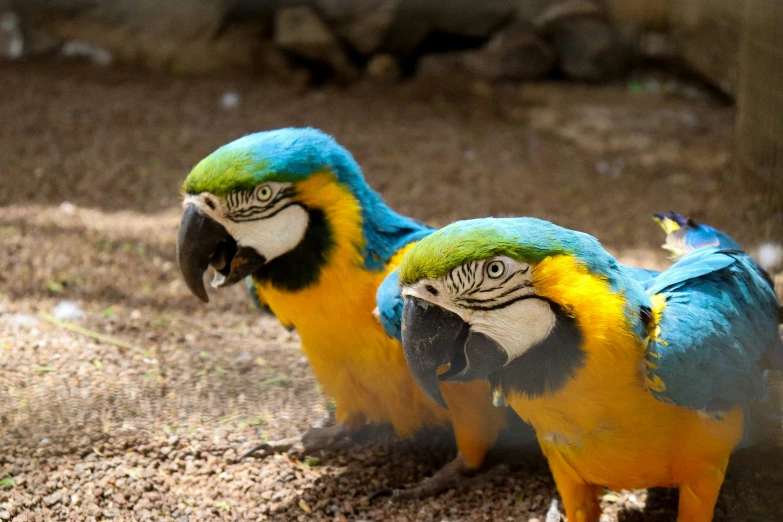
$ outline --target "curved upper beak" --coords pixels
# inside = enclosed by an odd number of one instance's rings
[[[218,287],[226,286],[237,282],[256,270],[265,263],[265,259],[254,250],[246,247],[238,247],[236,242],[223,225],[219,223],[193,204],[188,204],[185,209],[179,228],[177,244],[177,259],[180,270],[187,285],[191,292],[205,302],[209,301],[203,280],[203,274],[210,265],[217,271],[212,285]]]
[[[486,380],[491,373],[503,367],[508,362],[508,354],[497,342],[482,333],[471,331],[470,326],[457,315],[438,306],[416,297],[406,297],[403,309],[402,330],[402,340],[404,351],[409,368],[418,385],[429,398],[443,407],[447,406],[440,390],[439,381],[463,383],[479,379]],[[439,368],[448,362],[449,367],[446,371],[438,375]]]
[[[438,369],[449,359],[455,344],[468,326],[459,316],[436,305],[415,297],[407,297],[404,303],[402,319],[402,342],[407,363],[416,383],[429,398],[444,408],[449,409],[440,390],[438,379]]]

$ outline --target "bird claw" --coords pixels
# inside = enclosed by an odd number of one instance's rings
[[[409,488],[387,488],[374,492],[367,497],[368,502],[383,497],[390,497],[392,501],[419,499],[434,496],[448,489],[463,490],[484,483],[492,478],[509,474],[509,469],[505,464],[498,465],[483,473],[473,474],[471,469],[460,455],[428,478]]]
[[[238,461],[257,452],[262,451],[264,456],[281,453],[301,453],[305,454],[326,449],[343,449],[351,444],[353,430],[344,424],[340,423],[332,426],[324,427],[312,427],[304,433],[294,437],[267,442],[257,445],[239,456]]]
[[[261,443],[257,445],[240,455],[236,461],[240,461],[249,456],[260,451],[263,451],[263,455],[268,455],[293,451],[297,451],[303,448],[302,440],[304,436],[301,434],[294,437]]]

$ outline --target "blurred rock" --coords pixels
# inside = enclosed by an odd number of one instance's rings
[[[106,66],[112,64],[112,56],[109,51],[101,47],[82,40],[72,40],[64,43],[60,50],[60,55],[69,59],[85,60],[98,65]]]
[[[394,19],[396,11],[401,0],[316,0],[316,4],[326,20],[338,35],[349,43],[360,53],[366,56],[373,54],[379,47]]]
[[[411,56],[429,36],[437,33],[448,36],[482,40],[491,37],[494,32],[513,18],[516,8],[517,0],[451,0],[447,2],[422,2],[418,0],[400,0],[395,13],[394,20],[388,29],[380,49],[402,58]]]
[[[215,38],[221,26],[223,12],[221,2],[214,0],[193,0],[186,2],[157,2],[153,0],[93,0],[88,2],[72,0],[53,3],[40,0],[32,0],[23,4],[23,14],[32,27],[43,30],[57,38],[82,41],[105,48],[120,61],[139,63],[158,68],[166,68],[192,45],[207,42]]]
[[[519,0],[517,12],[518,19],[530,21],[555,48],[561,69],[569,78],[588,81],[602,81],[616,78],[626,72],[631,64],[632,48],[627,39],[608,21],[603,2],[595,0]]]
[[[263,41],[259,37],[263,30],[261,25],[253,21],[229,25],[220,31],[219,35],[208,39],[194,39],[170,50],[166,54],[155,58],[154,67],[166,69],[170,72],[177,74],[194,74],[213,71],[233,69],[242,70],[259,70],[263,72],[268,72],[264,59],[264,54],[269,51],[270,45],[265,46]]]
[[[612,20],[618,22],[631,22],[636,24],[646,30],[659,30],[666,27],[669,18],[670,4],[670,0],[603,0]],[[688,2],[677,2],[681,4],[685,4]]]
[[[75,301],[60,301],[51,311],[52,316],[60,320],[69,321],[78,320],[84,318],[86,314]]]
[[[467,69],[466,64],[466,52],[449,52],[447,53],[433,53],[424,55],[418,60],[416,70],[418,74],[434,77],[452,74],[458,72],[464,73]]]
[[[74,204],[67,201],[63,201],[59,206],[58,209],[62,212],[68,215],[74,215],[76,212],[77,208]]]
[[[398,59],[392,55],[388,54],[379,54],[372,57],[366,65],[366,76],[373,81],[381,83],[392,83],[396,81],[400,78],[402,73],[400,63]]]
[[[332,32],[326,24],[311,8],[302,6],[286,8],[279,10],[276,15],[274,41],[282,49],[302,58],[327,65],[340,77],[347,80],[356,80],[359,76],[359,72],[356,66],[352,63],[337,37]]]
[[[283,80],[290,81],[296,77],[299,71],[293,66],[289,57],[270,42],[258,42],[259,48],[256,55],[259,68],[264,72]]]
[[[495,80],[531,80],[543,78],[551,71],[556,62],[556,55],[554,51],[537,33],[531,24],[519,21],[499,31],[480,51],[468,54],[465,59],[465,63],[468,69],[476,74]]]
[[[226,18],[227,3],[222,0],[191,0],[175,2],[159,2],[154,0],[60,0],[53,2],[43,0],[28,0],[17,4],[38,52],[43,52],[58,41],[79,42],[66,44],[68,54],[84,57],[86,44],[108,51],[114,61],[133,64],[180,74],[187,74],[229,69],[260,70],[271,70],[276,73],[287,68],[282,60],[275,58],[270,68],[266,57],[280,51],[265,49],[263,37],[268,31],[268,23],[261,17],[246,16],[239,20]]]
[[[227,110],[232,110],[238,107],[241,102],[241,98],[239,94],[233,91],[228,91],[223,93],[220,99],[220,103],[221,107]]]
[[[631,63],[631,50],[618,33],[608,22],[591,16],[576,16],[555,20],[548,25],[547,32],[559,55],[560,67],[565,75],[573,79],[595,82],[615,79],[626,73]]]
[[[63,490],[59,490],[43,498],[43,502],[46,507],[51,507],[61,502],[63,495]]]
[[[757,247],[755,257],[760,265],[766,270],[773,273],[780,269],[783,269],[783,245],[767,242],[761,244]]]
[[[32,328],[37,326],[41,321],[35,316],[27,314],[11,314],[8,317],[8,321],[11,325],[23,328]]]
[[[533,23],[536,27],[545,30],[554,22],[566,18],[583,16],[603,18],[603,12],[600,5],[592,0],[535,0],[532,2],[526,2],[522,2],[530,6],[527,11],[521,7],[518,16]]]
[[[478,2],[474,0],[451,0],[447,3],[433,2],[428,10],[435,14],[433,28],[448,34],[473,38],[488,38],[501,27],[511,20],[515,11],[515,2],[511,0],[485,0]],[[407,0],[417,5],[422,5],[414,0]]]
[[[647,59],[665,61],[671,61],[677,59],[679,55],[677,45],[669,35],[663,32],[645,32],[639,35],[638,44],[638,50],[641,56]]]
[[[20,16],[13,10],[8,2],[4,0],[0,0],[0,60],[15,60],[21,58],[24,52],[24,38]]]

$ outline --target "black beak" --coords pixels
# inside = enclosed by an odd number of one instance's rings
[[[447,360],[453,352],[454,345],[459,338],[464,336],[463,330],[469,326],[457,315],[442,308],[415,297],[407,297],[404,304],[402,319],[402,342],[406,359],[410,370],[417,384],[430,399],[444,408],[449,409],[438,386],[438,370]]]
[[[236,242],[223,225],[217,222],[191,203],[185,209],[179,228],[177,246],[177,257],[180,270],[187,285],[191,292],[205,302],[209,300],[203,281],[203,275],[210,264],[217,272],[212,285],[218,287],[234,284],[259,268],[264,264],[265,259],[254,250],[246,247],[238,247]]]
[[[508,359],[507,352],[497,343],[488,336],[470,330],[470,326],[457,315],[438,306],[414,297],[405,298],[402,323],[402,341],[408,366],[418,385],[429,398],[441,406],[447,408],[439,386],[439,381],[463,383],[481,379],[486,380],[491,373],[505,365]],[[449,369],[438,376],[439,367],[449,362]]]

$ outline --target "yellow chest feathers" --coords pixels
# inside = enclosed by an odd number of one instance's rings
[[[320,269],[316,283],[296,291],[280,290],[269,283],[257,282],[256,288],[261,298],[282,322],[294,326],[302,338],[304,348],[311,359],[326,359],[333,362],[350,358],[367,358],[372,351],[388,352],[388,347],[397,342],[388,337],[373,312],[376,306],[376,292],[383,279],[396,267],[405,250],[398,252],[383,271],[370,271],[365,268],[361,252],[365,242],[362,232],[361,211],[358,201],[348,190],[335,182],[333,175],[326,172],[315,174],[296,186],[298,198],[305,206],[321,209],[326,215],[333,239],[333,246]]]
[[[699,455],[726,454],[740,440],[742,419],[741,411],[735,411],[720,422],[708,420],[695,411],[658,401],[648,390],[644,368],[645,345],[631,332],[625,313],[625,299],[610,289],[607,282],[591,275],[569,257],[555,257],[542,262],[536,270],[536,285],[544,296],[558,303],[576,319],[583,336],[584,364],[564,388],[534,398],[511,393],[507,401],[521,417],[533,425],[549,458],[561,458],[588,482],[625,488],[676,484],[688,470],[677,462],[699,460]]]
[[[635,401],[645,391],[642,369],[644,347],[631,331],[625,313],[625,298],[610,289],[607,282],[589,273],[586,268],[571,256],[555,256],[546,259],[535,267],[534,282],[541,296],[559,304],[564,313],[574,318],[582,335],[582,350],[586,353],[583,362],[563,388],[536,397],[516,396],[508,397],[520,414],[535,424],[554,429],[589,430],[608,416],[612,416],[606,405],[634,397]]]
[[[336,400],[338,421],[346,422],[365,417],[377,422],[391,422],[399,435],[408,436],[420,425],[443,423],[448,413],[429,401],[418,389],[410,375],[400,343],[387,335],[380,322],[374,315],[377,289],[389,272],[396,268],[407,247],[396,253],[382,271],[366,270],[360,251],[364,245],[359,205],[349,192],[331,181],[330,176],[316,175],[297,186],[300,199],[309,207],[322,209],[326,215],[335,241],[314,283],[295,291],[282,290],[269,283],[256,282],[256,288],[261,299],[283,323],[294,325],[302,339],[302,347],[323,390]]]

